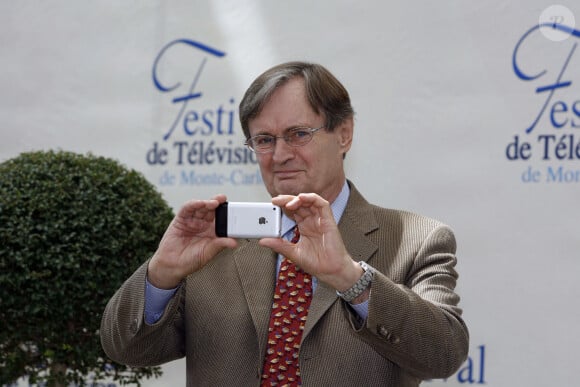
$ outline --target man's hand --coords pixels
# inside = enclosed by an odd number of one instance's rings
[[[223,249],[236,247],[236,241],[231,238],[218,238],[215,234],[214,220],[216,207],[227,200],[225,195],[219,195],[209,200],[190,200],[181,208],[167,229],[156,252],[149,263],[148,270],[148,280],[156,287],[163,289],[170,289],[175,287],[188,275],[201,269],[211,259]]]
[[[279,238],[262,238],[259,243],[263,246],[268,247],[292,260],[307,272],[339,291],[343,292],[350,288],[363,274],[363,270],[358,263],[351,258],[346,249],[331,210],[329,203],[317,194],[309,193],[296,196],[282,195],[273,198],[272,203],[281,207],[289,217],[295,219],[300,231],[300,239],[298,243],[294,244]]]

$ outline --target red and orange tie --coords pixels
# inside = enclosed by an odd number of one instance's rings
[[[312,285],[311,276],[284,257],[281,262],[275,290],[269,326],[268,342],[266,355],[262,375],[262,386],[298,386],[302,385],[299,364],[299,352],[301,340],[312,296]],[[291,242],[296,243],[299,238],[299,232],[296,226]]]

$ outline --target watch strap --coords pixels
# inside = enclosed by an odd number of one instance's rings
[[[359,264],[364,270],[363,274],[355,284],[350,288],[346,291],[342,292],[337,291],[337,295],[345,301],[350,303],[359,296],[364,293],[372,281],[374,275],[375,269],[370,266],[364,261],[360,261]]]

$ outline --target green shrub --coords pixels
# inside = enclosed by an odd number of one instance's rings
[[[160,367],[142,368],[129,368],[108,360],[102,349],[98,332],[102,313],[109,299],[127,277],[154,252],[163,233],[173,216],[171,209],[152,185],[139,173],[125,168],[111,159],[89,155],[85,156],[63,151],[25,153],[0,165],[0,384],[10,383],[22,376],[27,376],[30,383],[45,383],[49,385],[67,385],[71,382],[80,385],[110,377],[122,384],[137,383],[144,377],[160,376]]]

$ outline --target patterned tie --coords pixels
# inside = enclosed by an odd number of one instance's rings
[[[262,375],[262,386],[302,386],[299,367],[299,352],[302,335],[312,296],[312,287],[311,276],[303,271],[293,263],[284,257],[281,262],[274,297],[270,319],[267,350]],[[299,231],[296,226],[291,242],[296,243],[299,238]]]

